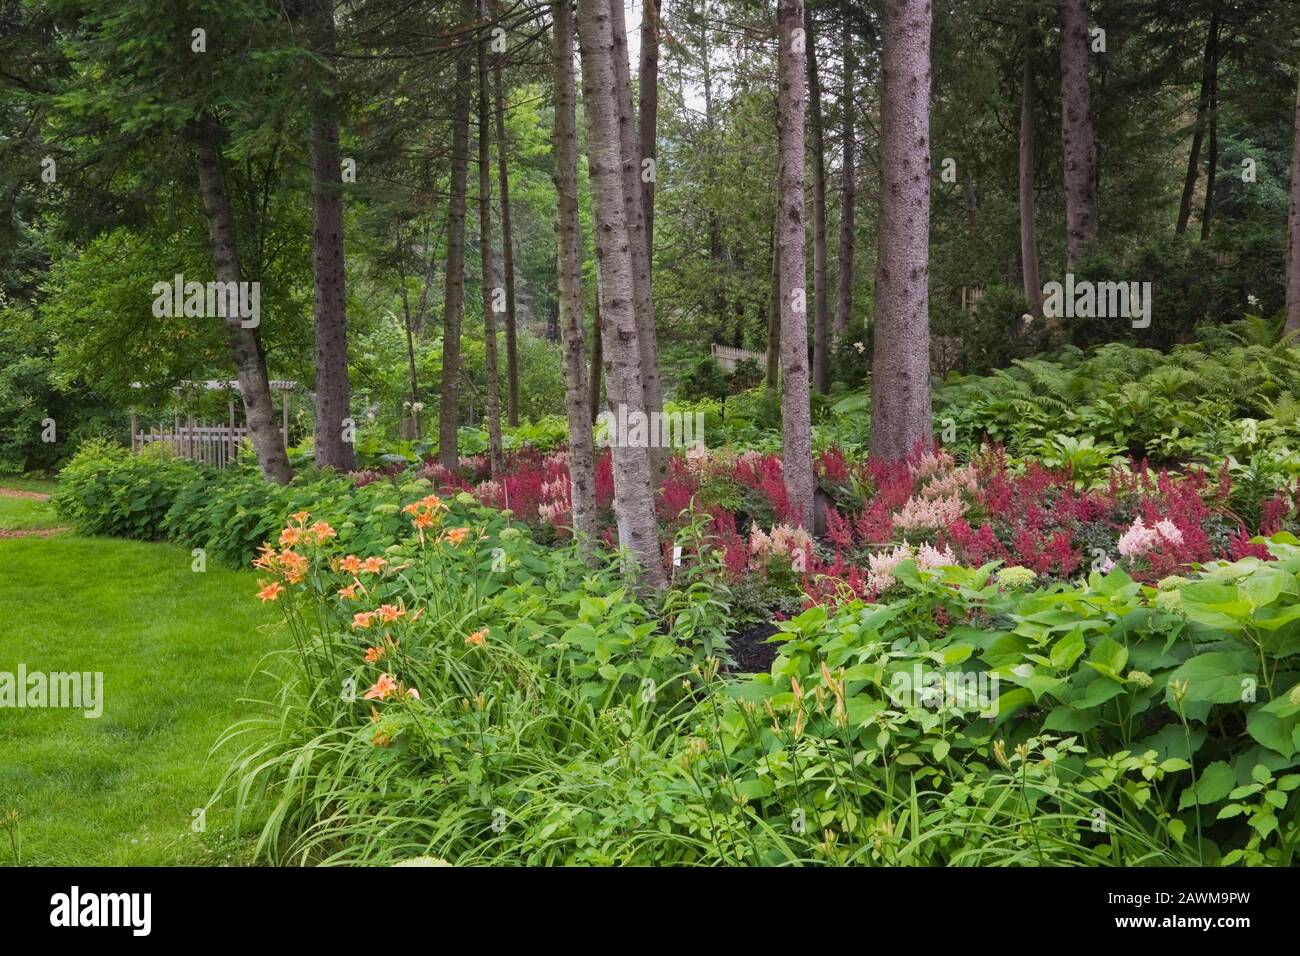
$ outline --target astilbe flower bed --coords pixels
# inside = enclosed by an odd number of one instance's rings
[[[836,447],[817,455],[815,469],[824,497],[814,535],[799,529],[784,484],[779,454],[693,449],[672,459],[655,501],[668,564],[675,544],[684,548],[683,560],[695,560],[702,548],[717,552],[726,571],[736,582],[757,580],[797,591],[805,603],[836,603],[856,596],[872,600],[895,583],[891,571],[906,559],[922,567],[955,564],[977,566],[994,561],[1030,570],[1040,582],[1068,579],[1121,563],[1134,578],[1152,583],[1206,561],[1268,555],[1251,537],[1296,527],[1298,489],[1286,489],[1260,504],[1259,528],[1248,528],[1227,505],[1232,486],[1226,467],[1213,476],[1197,468],[1178,474],[1139,462],[1112,471],[1105,485],[1081,489],[1070,473],[1027,461],[1015,466],[997,446],[962,464],[936,446],[900,462],[854,461]],[[486,455],[462,459],[459,476],[432,462],[419,471],[442,493],[466,491],[532,525],[539,536],[563,541],[571,534],[571,503],[567,452],[524,449],[508,453],[505,473],[490,477]],[[612,462],[607,448],[597,458],[596,490],[602,542],[615,544]],[[681,536],[684,528],[703,524],[704,535]]]

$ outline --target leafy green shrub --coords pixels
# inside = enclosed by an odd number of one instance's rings
[[[181,489],[189,485],[200,485],[213,478],[213,471],[184,460],[148,455],[134,455],[120,446],[99,439],[84,443],[60,474],[60,483],[52,498],[57,511],[82,534],[116,536],[148,540],[166,537],[165,517]]]

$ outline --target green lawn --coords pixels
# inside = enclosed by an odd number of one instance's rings
[[[10,497],[0,494],[0,531],[19,530],[35,530],[57,526],[59,522],[58,518],[49,502],[37,499]]]
[[[0,539],[0,672],[16,673],[20,661],[31,671],[103,672],[103,715],[93,720],[72,709],[0,709],[0,821],[8,809],[18,809],[22,864],[130,865],[244,862],[221,810],[208,812],[204,835],[191,834],[191,810],[204,806],[222,774],[223,760],[208,758],[213,741],[241,714],[239,699],[247,694],[262,656],[288,640],[268,626],[278,615],[255,600],[255,575],[211,566],[203,573],[192,572],[190,552],[170,545],[62,536]],[[0,865],[14,862],[8,834],[0,830]]]

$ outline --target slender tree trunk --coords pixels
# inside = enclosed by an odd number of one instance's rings
[[[638,83],[638,120],[640,155],[642,162],[640,170],[642,202],[649,270],[653,272],[654,199],[656,182],[658,89],[661,0],[642,0],[642,20],[640,28]],[[648,170],[645,164],[646,159],[652,160]]]
[[[1061,0],[1061,44],[1062,134],[1064,153],[1067,242],[1067,268],[1072,266],[1089,252],[1097,239],[1097,203],[1093,171],[1093,131],[1088,78],[1089,65],[1088,0]]]
[[[931,442],[928,300],[928,239],[930,204],[930,152],[929,123],[931,6],[928,0],[886,0],[883,20],[881,170],[881,190],[872,382],[870,456],[882,460],[901,460]]]
[[[405,340],[407,352],[410,387],[411,418],[413,425],[414,437],[422,439],[421,409],[417,408],[419,401],[419,393],[414,341],[413,319],[409,305],[404,273],[402,278],[402,292]]]
[[[816,36],[810,9],[805,6],[803,16],[806,57],[810,143],[812,152],[813,194],[814,302],[812,388],[820,394],[827,394],[829,390],[827,229],[826,224],[826,184],[821,89],[816,53]]]
[[[780,206],[778,205],[772,233],[768,326],[766,381],[767,389],[774,392],[778,388],[781,352],[781,282],[779,238],[775,223],[780,220]]]
[[[1019,151],[1019,194],[1020,240],[1024,297],[1030,305],[1030,314],[1039,319],[1043,314],[1038,245],[1036,234],[1035,149],[1036,138],[1035,115],[1037,96],[1035,77],[1035,56],[1037,49],[1037,25],[1030,16],[1025,30],[1025,49],[1022,79]]]
[[[247,425],[263,476],[269,481],[284,485],[293,477],[271,396],[265,359],[257,326],[245,328],[239,314],[225,317],[228,344],[236,370]],[[220,152],[222,130],[217,120],[205,112],[192,122],[190,132],[195,151],[197,175],[208,231],[210,249],[217,282],[238,284],[244,281],[236,247],[236,232]]]
[[[497,56],[493,67],[496,102],[496,129],[502,239],[502,262],[505,290],[505,320],[508,398],[507,407],[507,419],[511,426],[519,425],[519,396],[517,338],[517,323],[512,224],[510,210],[508,170],[508,148],[505,124],[505,96],[500,55]]]
[[[496,316],[492,242],[490,140],[487,56],[490,34],[484,32],[477,47],[478,95],[478,144],[480,244],[482,276],[482,303],[485,343],[486,410],[491,473],[494,477],[504,470],[500,412]],[[484,19],[483,1],[479,0],[478,9],[480,25]]]
[[[356,469],[354,445],[345,439],[350,413],[343,218],[336,79],[330,76],[325,89],[312,97],[312,125],[309,132],[312,180],[311,195],[313,230],[312,234],[315,397],[315,463],[347,472]],[[335,46],[334,0],[310,0],[306,7],[307,27],[313,49],[322,57],[333,57]]]
[[[1203,137],[1209,107],[1210,91],[1214,69],[1214,50],[1218,29],[1218,10],[1212,11],[1207,34],[1195,125],[1191,146],[1189,152],[1188,164],[1176,228],[1176,235],[1184,234],[1191,215],[1196,181],[1198,176]]]
[[[855,80],[855,56],[848,0],[842,7],[844,72],[843,81],[843,137],[841,167],[841,203],[837,279],[837,299],[833,322],[833,337],[836,341],[845,334],[852,309],[854,273],[854,213],[856,189],[855,150],[855,126],[853,100],[853,87]]]
[[[1288,219],[1285,270],[1285,331],[1289,336],[1300,332],[1300,70],[1298,70],[1298,79],[1294,121],[1290,177],[1290,198]]]
[[[1209,137],[1207,161],[1207,179],[1201,227],[1201,240],[1206,242],[1210,238],[1216,184],[1219,152],[1217,130],[1218,90],[1219,25],[1216,21],[1211,37],[1211,69],[1209,93]]]
[[[621,3],[613,18],[608,0],[579,0],[577,21],[582,64],[583,96],[599,278],[598,284],[605,343],[605,371],[611,404],[630,413],[645,410],[637,312],[634,300],[634,245],[627,219],[627,185],[622,171],[626,154],[619,128],[629,117],[620,104],[616,61],[621,57],[626,65],[626,45],[616,43],[614,22],[622,20]],[[662,589],[666,583],[654,509],[649,450],[616,433],[612,445],[615,498],[614,504],[620,544],[639,569],[641,583],[655,590]]]
[[[813,474],[807,332],[804,197],[804,154],[806,91],[805,42],[800,32],[804,24],[803,0],[777,0],[778,46],[778,103],[777,124],[779,159],[779,215],[777,228],[780,262],[781,355],[782,359],[782,458],[784,483],[798,521],[806,530],[814,529],[815,480]]]
[[[458,472],[459,386],[461,370],[461,331],[464,303],[464,250],[468,159],[468,135],[470,104],[470,67],[467,55],[462,53],[457,63],[453,108],[453,125],[448,216],[447,262],[444,297],[440,401],[439,460],[443,466],[453,472]]]
[[[971,230],[975,230],[977,223],[977,196],[974,178],[967,169],[962,175],[963,204],[966,223]]]
[[[573,530],[585,555],[592,554],[597,534],[594,467],[593,416],[588,405],[587,380],[584,363],[581,306],[581,253],[578,196],[576,129],[576,91],[573,61],[574,23],[569,0],[552,3],[554,22],[553,70],[554,100],[553,146],[557,197],[557,277],[561,334],[566,388],[565,403],[569,434],[569,461]]]
[[[597,288],[594,305],[591,358],[589,381],[589,406],[591,419],[594,423],[602,409],[602,392],[604,359],[603,352],[603,325],[601,315],[599,289]]]
[[[649,256],[642,203],[641,161],[637,127],[632,109],[630,71],[623,0],[607,0],[614,47],[614,65],[616,100],[619,111],[618,132],[622,158],[621,167],[632,270],[633,292],[645,412],[647,416],[661,415],[663,406],[662,387],[658,365],[656,331]],[[669,450],[656,430],[652,429],[649,452],[652,479],[657,487],[666,475]]]

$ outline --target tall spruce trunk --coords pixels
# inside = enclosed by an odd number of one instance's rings
[[[569,461],[573,529],[584,555],[593,554],[598,531],[596,517],[593,433],[583,346],[581,283],[582,266],[578,193],[576,128],[576,91],[573,61],[574,25],[570,0],[560,0],[552,4],[554,23],[553,69],[554,101],[553,147],[557,198],[557,284],[559,304],[559,322],[565,377],[565,405],[569,436]]]
[[[1176,228],[1176,234],[1181,235],[1185,233],[1192,210],[1196,181],[1198,176],[1203,139],[1209,107],[1211,86],[1215,69],[1214,52],[1218,30],[1218,10],[1214,9],[1211,14],[1206,40],[1195,124]]]
[[[336,78],[331,76],[323,89],[312,95],[310,141],[313,287],[315,399],[314,443],[316,464],[346,472],[356,469],[354,446],[347,438],[346,422],[351,418],[348,370],[348,344],[338,108]],[[313,49],[322,57],[332,57],[335,50],[334,0],[307,0],[307,27]]]
[[[816,52],[816,36],[810,9],[805,6],[804,17],[810,146],[812,151],[814,276],[814,307],[812,388],[820,394],[827,394],[829,390],[827,226],[826,221],[826,183],[821,88]]]
[[[489,438],[489,458],[492,476],[498,476],[504,469],[504,462],[501,429],[497,348],[496,309],[497,290],[494,286],[491,204],[490,127],[487,58],[490,35],[484,31],[477,48],[478,98],[478,172],[482,302],[485,350],[485,380],[487,429]],[[483,1],[478,1],[479,22],[483,22]]]
[[[1285,269],[1285,331],[1288,335],[1300,333],[1300,70],[1298,70],[1297,92],[1293,128],[1293,138],[1290,171],[1290,199],[1287,226],[1287,239]]]
[[[1217,129],[1218,109],[1218,70],[1219,48],[1219,25],[1217,21],[1211,34],[1210,63],[1210,78],[1208,107],[1209,137],[1206,167],[1207,178],[1201,226],[1201,241],[1207,241],[1211,233],[1219,154]]]
[[[837,278],[837,297],[832,329],[833,338],[837,340],[845,334],[852,311],[854,272],[854,211],[856,194],[855,133],[853,86],[855,79],[855,56],[848,1],[844,1],[842,12],[844,76],[842,100],[843,118],[843,136],[841,166],[841,202]]]
[[[1064,150],[1064,182],[1066,209],[1067,268],[1071,267],[1088,253],[1095,243],[1097,234],[1097,200],[1095,191],[1093,146],[1094,142],[1089,86],[1088,0],[1061,0],[1060,12],[1061,32],[1062,137]]]
[[[1035,116],[1037,97],[1035,74],[1035,56],[1038,45],[1037,25],[1031,16],[1026,23],[1024,61],[1022,72],[1019,150],[1019,198],[1020,242],[1024,296],[1030,307],[1030,314],[1037,318],[1043,317],[1043,295],[1039,267],[1039,254],[1036,233],[1035,150],[1036,139]]]
[[[654,205],[656,178],[645,171],[644,160],[651,159],[651,170],[657,158],[657,129],[660,23],[662,0],[642,0],[638,77],[638,135],[642,165],[640,169],[642,202],[649,270],[653,274]]]
[[[769,391],[775,392],[779,383],[781,348],[781,292],[780,247],[777,226],[781,210],[778,203],[773,223],[771,246],[771,261],[768,309],[768,336],[766,360],[766,386]]]
[[[447,265],[445,274],[440,397],[439,458],[441,464],[454,473],[458,471],[459,385],[461,370],[461,332],[464,304],[464,259],[471,71],[468,57],[463,50],[457,62],[453,107],[453,124],[447,237]]]
[[[611,405],[631,411],[645,409],[639,335],[633,283],[633,244],[627,220],[626,186],[623,171],[625,153],[619,126],[629,117],[620,107],[615,60],[626,55],[626,46],[615,42],[613,19],[622,20],[622,7],[613,18],[608,0],[579,0],[577,22],[582,65],[584,111],[586,116],[588,162],[594,218],[605,357],[606,388]],[[667,585],[659,543],[648,449],[626,441],[617,433],[612,444],[615,514],[620,544],[636,565],[639,584],[657,591]]]
[[[293,477],[271,396],[268,373],[257,327],[244,328],[239,314],[225,317],[228,345],[235,368],[248,429],[262,474],[269,481],[284,485]],[[222,132],[220,124],[211,114],[203,112],[190,124],[189,133],[194,148],[198,182],[208,231],[210,252],[217,282],[238,284],[244,280],[236,246],[236,231],[220,151]]]
[[[784,484],[796,519],[809,532],[814,528],[815,481],[813,476],[807,330],[804,198],[804,149],[806,97],[806,74],[803,0],[777,0],[778,94],[777,120],[779,175],[777,238],[780,260],[782,459]]]
[[[594,423],[602,409],[604,356],[603,351],[603,329],[600,308],[599,285],[597,280],[597,293],[594,299],[593,327],[589,382],[589,406],[591,419]]]
[[[508,171],[508,146],[505,123],[505,96],[501,60],[499,55],[495,60],[493,68],[496,105],[496,130],[502,240],[502,264],[505,292],[505,323],[507,382],[507,421],[512,426],[519,425],[519,390],[517,336],[517,315],[513,247],[513,233],[511,216]]]
[[[614,50],[614,65],[616,101],[619,112],[618,131],[622,160],[621,169],[631,258],[634,306],[639,343],[644,410],[647,416],[657,416],[663,412],[662,385],[658,365],[657,342],[649,255],[642,197],[640,144],[632,106],[630,71],[623,0],[607,0]],[[649,452],[652,479],[657,487],[666,475],[669,451],[658,428],[652,430]]]
[[[885,0],[883,21],[881,171],[881,191],[871,401],[870,457],[883,460],[901,460],[931,442],[928,300],[928,238],[930,207],[930,150],[929,123],[931,6],[928,0]]]

